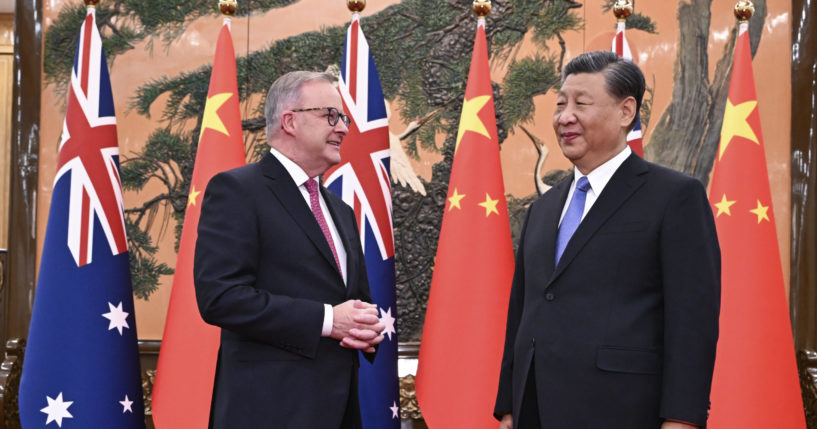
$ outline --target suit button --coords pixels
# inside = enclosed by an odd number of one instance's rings
[[[535,340],[533,337],[531,340],[531,347],[535,347]]]
[[[548,293],[545,295],[545,299],[548,301],[552,301],[556,298],[555,297],[553,293]]]

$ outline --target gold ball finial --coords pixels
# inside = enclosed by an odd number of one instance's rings
[[[365,8],[366,4],[366,0],[347,0],[346,3],[347,3],[347,7],[350,11],[354,13],[358,13],[362,12]]]
[[[479,18],[485,18],[490,14],[492,7],[490,0],[473,0],[473,11],[475,15]]]
[[[747,0],[741,0],[735,5],[734,10],[734,14],[737,19],[741,22],[748,22],[752,16],[755,10],[752,2]]]
[[[616,0],[613,9],[614,14],[619,21],[626,21],[633,13],[633,8],[632,3],[628,0]]]
[[[236,13],[237,9],[237,0],[219,0],[219,9],[222,15],[226,16],[231,17]]]
[[[99,0],[84,0],[84,4],[85,3],[87,7],[95,7],[99,2]]]

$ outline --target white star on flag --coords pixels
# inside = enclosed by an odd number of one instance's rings
[[[55,421],[60,428],[61,426],[63,418],[74,418],[67,410],[73,403],[73,401],[63,401],[62,393],[61,391],[55,400],[46,395],[48,406],[40,410],[43,413],[47,414],[47,420],[45,424],[47,425],[53,421]]]
[[[395,327],[395,323],[396,319],[391,316],[391,310],[389,306],[388,310],[384,310],[380,307],[380,312],[382,316],[379,320],[384,323],[385,327],[383,334],[388,336],[390,342],[392,339],[391,335],[396,333]]]
[[[115,308],[111,302],[108,303],[110,311],[107,313],[102,314],[102,316],[110,321],[108,329],[109,330],[116,328],[121,336],[123,333],[123,328],[130,328],[126,319],[129,313],[123,311],[121,301]]]
[[[129,412],[133,413],[132,407],[133,401],[129,400],[128,395],[125,395],[125,399],[123,401],[119,401],[119,402],[123,407],[123,415],[125,412]]]
[[[393,401],[393,406],[388,408],[392,411],[392,418],[398,418],[399,416],[398,414],[399,408],[395,401],[394,403]]]

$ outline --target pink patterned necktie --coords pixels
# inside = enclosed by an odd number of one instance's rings
[[[309,194],[310,200],[311,210],[319,225],[328,243],[334,257],[336,263],[341,273],[343,272],[341,268],[338,256],[331,234],[328,224],[323,214],[320,204],[318,189],[318,185],[315,179],[309,179],[304,184]]]

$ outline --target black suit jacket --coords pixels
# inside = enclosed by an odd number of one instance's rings
[[[717,341],[720,294],[720,254],[712,212],[701,182],[675,171],[647,162],[633,154],[619,167],[575,232],[557,267],[554,262],[559,219],[573,178],[556,185],[530,206],[520,240],[509,307],[506,338],[495,416],[511,412],[517,417],[529,369],[534,362],[539,413],[543,429],[613,428],[632,429],[658,429],[663,419],[675,419],[705,425]]]
[[[347,254],[347,285],[344,284],[328,244],[303,196],[282,164],[269,153],[260,162],[216,175],[207,186],[199,223],[194,266],[195,286],[200,313],[206,322],[223,328],[211,412],[211,427],[219,428],[339,428],[349,403],[355,421],[360,419],[357,404],[357,380],[358,352],[340,347],[336,339],[321,337],[325,303],[335,305],[354,298],[371,301],[366,272],[353,211],[339,198],[321,186],[321,191],[341,238]]]

